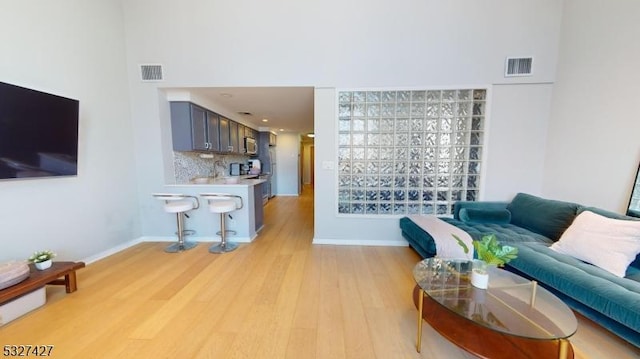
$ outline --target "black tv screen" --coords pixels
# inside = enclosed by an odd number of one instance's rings
[[[0,82],[0,179],[64,176],[73,176],[77,174],[78,134],[79,102],[76,100]]]

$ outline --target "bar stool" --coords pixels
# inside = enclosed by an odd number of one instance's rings
[[[183,194],[161,193],[153,193],[152,195],[157,199],[165,201],[164,208],[165,212],[170,213],[175,213],[177,218],[177,232],[178,242],[170,245],[164,250],[169,253],[175,253],[193,248],[198,244],[195,242],[188,242],[183,238],[187,235],[191,235],[195,234],[195,230],[184,230],[184,217],[189,217],[186,212],[199,208],[199,201],[197,197]]]
[[[208,252],[215,253],[223,253],[235,250],[238,246],[238,244],[234,242],[230,242],[226,240],[227,233],[235,234],[235,231],[226,229],[225,218],[230,212],[243,208],[243,201],[241,196],[224,193],[203,193],[199,195],[208,201],[209,211],[211,212],[220,214],[220,231],[216,233],[221,236],[221,242],[210,247]]]

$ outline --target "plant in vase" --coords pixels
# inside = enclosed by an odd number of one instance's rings
[[[55,253],[49,250],[45,250],[43,251],[37,251],[32,254],[28,259],[28,261],[34,263],[34,265],[37,269],[42,270],[49,268],[52,264],[52,260],[56,255]]]
[[[474,265],[472,271],[471,281],[472,285],[482,289],[486,289],[488,284],[488,276],[487,267],[492,266],[501,267],[513,259],[517,258],[518,250],[516,247],[501,245],[494,234],[483,235],[480,241],[476,240],[472,241],[478,260],[474,261]],[[470,250],[458,236],[452,235],[463,249],[466,254]]]

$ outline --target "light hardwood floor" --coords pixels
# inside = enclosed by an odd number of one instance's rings
[[[428,324],[424,326],[422,354],[415,351],[416,310],[411,299],[413,284],[411,270],[420,257],[408,247],[322,246],[311,244],[313,235],[313,199],[311,190],[307,189],[301,197],[280,197],[267,204],[265,211],[265,227],[253,243],[241,245],[235,252],[219,255],[207,253],[209,243],[202,243],[192,250],[183,253],[169,254],[162,252],[167,243],[143,243],[89,265],[78,272],[79,292],[66,294],[62,288],[47,288],[48,301],[45,306],[0,328],[0,344],[53,344],[53,357],[60,358],[314,358],[322,359],[353,358],[472,358],[431,330]],[[640,358],[640,352],[586,320],[580,318],[580,329],[572,339],[578,358]]]

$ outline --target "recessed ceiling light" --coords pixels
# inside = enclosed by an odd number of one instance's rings
[[[315,136],[314,133],[309,133],[308,132],[307,137],[312,138],[316,137]]]
[[[263,120],[262,118],[262,122],[268,122],[268,119],[264,118]]]
[[[220,95],[221,97],[230,98],[232,97],[232,94],[226,93],[220,93]]]
[[[252,113],[244,111],[240,111],[239,113],[238,111],[238,114],[246,116],[252,116]]]
[[[285,130],[282,128],[280,128],[279,131],[282,132]]]

